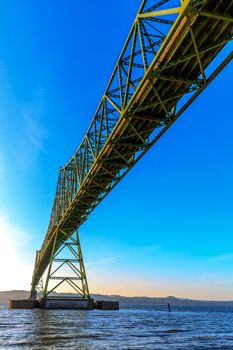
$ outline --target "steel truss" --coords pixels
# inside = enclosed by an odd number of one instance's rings
[[[163,0],[159,1],[144,0],[141,5],[99,105],[86,134],[79,147],[71,159],[64,167],[60,168],[56,192],[48,229],[39,254],[32,281],[32,291],[34,290],[50,261],[51,252],[54,246],[54,240],[58,239],[59,243],[54,250],[56,252],[72,233],[85,221],[87,217],[100,202],[200,94],[233,57],[232,50],[226,58],[210,72],[210,66],[220,51],[232,40],[233,28],[233,0]]]
[[[56,236],[53,242],[53,248],[51,252],[50,261],[46,273],[45,284],[42,278],[37,285],[37,294],[32,295],[31,298],[41,297],[46,298],[50,296],[55,297],[52,293],[58,290],[58,288],[65,284],[66,284],[73,293],[78,297],[82,299],[89,299],[90,297],[88,285],[86,275],[78,233],[76,230],[75,233],[67,239],[67,241],[60,244],[58,237]],[[61,298],[61,295],[59,296],[55,296]]]

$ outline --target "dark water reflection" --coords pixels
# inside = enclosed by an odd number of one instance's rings
[[[59,310],[9,310],[0,306],[0,349],[20,349],[25,350],[50,349],[78,349],[82,350],[127,349],[197,349],[233,349],[233,309],[216,308],[186,309],[169,313],[152,307],[134,307],[125,305],[120,311],[103,311],[99,310],[91,311]]]

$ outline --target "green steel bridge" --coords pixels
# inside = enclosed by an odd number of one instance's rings
[[[65,282],[76,291],[78,298],[89,298],[89,292],[78,234],[77,230],[93,210],[177,119],[191,104],[233,58],[232,49],[223,56],[224,48],[229,47],[233,32],[233,0],[143,0],[98,107],[87,131],[78,149],[66,165],[60,168],[55,196],[48,228],[41,249],[37,251],[29,298],[35,298],[37,288],[46,297],[59,286]],[[58,257],[68,251],[73,257]],[[65,267],[66,273],[61,276],[57,274]],[[68,274],[68,268],[73,273]]]

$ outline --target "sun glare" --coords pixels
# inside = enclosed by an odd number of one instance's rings
[[[26,234],[20,228],[15,225],[10,223],[7,216],[0,214],[0,238],[1,242],[0,249],[0,274],[1,278],[0,283],[0,290],[22,289],[29,288],[32,271],[32,265],[26,262],[25,256],[23,256],[23,247],[26,241]]]

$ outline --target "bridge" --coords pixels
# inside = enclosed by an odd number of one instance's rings
[[[48,228],[41,249],[37,252],[29,299],[35,298],[38,289],[44,298],[49,298],[56,289],[64,283],[73,288],[79,298],[86,299],[90,297],[78,233],[78,229],[94,209],[167,130],[182,114],[233,58],[232,50],[224,55],[222,53],[232,39],[233,29],[233,0],[143,0],[139,9],[99,105],[87,131],[78,149],[66,165],[60,168],[55,196]],[[66,273],[57,275],[63,269]]]

